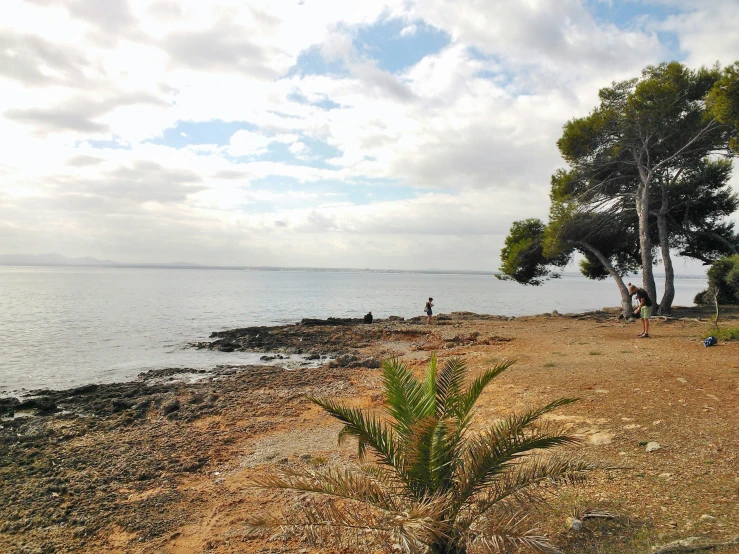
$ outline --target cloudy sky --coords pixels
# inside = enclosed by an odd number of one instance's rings
[[[192,262],[206,264],[420,269],[424,268],[497,270],[503,238],[513,220],[547,214],[549,175],[562,165],[555,143],[566,120],[586,114],[597,103],[597,90],[613,81],[637,76],[644,66],[677,59],[693,67],[739,60],[739,0],[462,0],[450,1],[244,0],[2,0],[0,32],[0,254],[62,253],[68,256],[92,256],[124,262]]]

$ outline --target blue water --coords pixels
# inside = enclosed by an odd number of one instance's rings
[[[612,281],[593,282],[572,274],[538,287],[526,287],[487,275],[319,271],[272,271],[244,270],[0,267],[0,393],[33,388],[60,388],[93,382],[109,382],[130,379],[142,371],[167,367],[209,368],[222,363],[253,363],[259,355],[202,351],[183,348],[189,342],[206,340],[213,331],[249,326],[294,323],[305,317],[360,317],[371,310],[376,317],[421,315],[427,297],[434,296],[435,314],[459,311],[508,315],[522,315],[549,312],[577,312],[620,305],[618,290]],[[693,295],[707,287],[703,278],[677,278],[675,305],[692,305]]]

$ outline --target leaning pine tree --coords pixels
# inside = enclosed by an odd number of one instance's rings
[[[488,369],[468,385],[466,362],[451,357],[438,370],[436,356],[432,357],[424,381],[417,380],[406,366],[394,358],[382,364],[386,418],[327,399],[310,399],[344,424],[338,440],[354,437],[358,440],[360,461],[370,452],[375,463],[355,466],[286,470],[255,479],[253,484],[259,488],[290,490],[307,495],[287,514],[251,516],[247,522],[249,534],[258,535],[279,531],[320,544],[409,553],[444,553],[509,552],[520,547],[537,552],[558,552],[547,538],[532,528],[527,516],[543,501],[553,485],[579,482],[588,471],[604,466],[569,456],[545,455],[545,450],[578,441],[561,428],[540,421],[544,415],[575,400],[566,397],[536,409],[501,419],[479,432],[471,431],[474,405],[487,385],[513,363],[505,362]]]

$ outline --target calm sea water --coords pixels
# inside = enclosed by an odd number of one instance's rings
[[[93,382],[110,382],[130,379],[145,370],[169,367],[211,368],[217,364],[250,363],[259,358],[253,354],[200,351],[183,348],[188,342],[206,340],[213,331],[249,326],[294,323],[305,317],[360,317],[371,310],[376,317],[421,315],[426,297],[434,296],[435,312],[468,311],[491,314],[522,315],[549,312],[577,312],[621,304],[617,289],[612,281],[595,282],[570,274],[539,287],[526,287],[487,275],[360,272],[74,268],[0,267],[0,394],[23,389],[60,388]],[[707,287],[704,278],[681,278],[676,281],[676,305],[692,305],[693,295]]]

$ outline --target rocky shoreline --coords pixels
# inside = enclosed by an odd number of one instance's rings
[[[464,356],[477,365],[506,357],[522,357],[518,377],[504,385],[503,406],[515,408],[510,398],[532,401],[530,389],[541,383],[600,402],[615,387],[639,391],[641,383],[625,384],[623,374],[614,373],[611,383],[592,384],[595,378],[621,366],[630,367],[620,335],[634,335],[628,323],[619,320],[617,308],[581,314],[548,314],[515,318],[461,312],[439,316],[431,327],[419,318],[375,320],[372,324],[347,319],[305,320],[295,325],[245,328],[213,333],[210,341],[191,344],[192,348],[265,352],[265,365],[219,366],[210,371],[176,368],[150,371],[129,382],[86,386],[60,391],[34,391],[26,397],[0,399],[0,547],[1,552],[177,552],[181,551],[258,552],[259,548],[242,544],[234,551],[215,530],[195,547],[177,550],[184,533],[223,501],[224,467],[238,471],[240,457],[251,451],[256,458],[250,465],[306,463],[322,446],[298,438],[317,432],[328,445],[336,445],[332,428],[312,410],[306,396],[345,397],[374,405],[380,361],[397,355],[422,368],[431,353]],[[678,310],[672,317],[656,321],[654,335],[675,335],[658,355],[668,357],[686,347],[683,333],[694,334],[707,314],[696,310]],[[625,404],[631,395],[619,394],[597,407],[598,417],[585,414],[574,421],[630,421],[633,416]],[[711,439],[727,448],[711,455],[713,473],[724,470],[723,453],[735,439],[731,428],[706,421],[706,429],[722,429],[722,437]],[[666,400],[655,399],[654,415],[647,400],[639,409],[650,414],[644,428],[673,416]],[[677,385],[702,379],[699,391],[713,391],[722,381],[708,382],[709,372],[699,366],[694,374],[684,370]],[[659,456],[669,456],[696,438],[663,433],[655,438],[669,446]],[[620,435],[589,422],[584,428],[618,438],[642,428],[631,422]],[[657,495],[667,476],[675,472],[668,463],[651,486]],[[696,419],[722,413],[723,407],[698,408]],[[246,498],[236,482],[228,497],[238,504]],[[563,375],[555,368],[566,358],[575,373]],[[548,386],[535,388],[544,400],[553,395]],[[674,388],[675,376],[655,390]],[[263,440],[274,446],[275,454],[266,455]],[[601,348],[615,340],[601,363]],[[728,387],[709,394],[709,403]],[[297,363],[297,369],[283,369],[288,362]],[[642,464],[637,454],[628,463]],[[648,344],[661,349],[657,338]],[[237,524],[224,522],[225,531]],[[617,446],[629,454],[631,446]]]
[[[197,498],[178,488],[185,479],[224,459],[233,440],[228,431],[229,424],[237,425],[240,433],[261,434],[279,425],[283,419],[296,413],[294,406],[304,394],[334,394],[347,388],[349,378],[340,370],[320,367],[305,371],[288,371],[272,366],[219,367],[194,383],[184,378],[193,374],[182,370],[151,371],[132,382],[80,387],[65,391],[49,391],[15,404],[5,403],[6,413],[15,411],[19,416],[0,420],[0,490],[3,500],[0,506],[0,552],[79,552],[112,524],[144,541],[160,536],[189,521],[186,513],[167,510],[166,506],[187,501],[197,503]],[[213,430],[199,428],[195,423],[217,417],[226,427]],[[138,496],[153,488],[161,492],[153,498]],[[35,417],[20,417],[19,412],[33,411]]]

